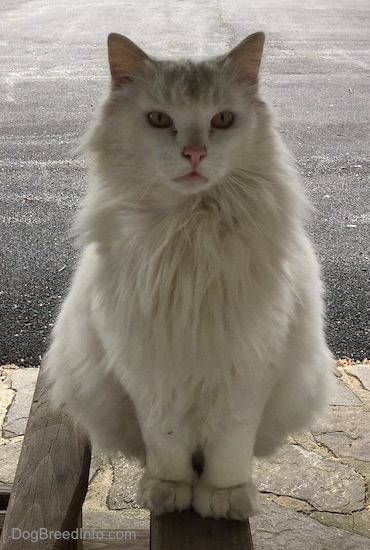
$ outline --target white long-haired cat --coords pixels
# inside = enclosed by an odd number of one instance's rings
[[[291,159],[272,124],[270,111],[258,94],[258,75],[264,40],[263,32],[249,36],[227,55],[204,61],[163,61],[151,58],[127,38],[112,33],[108,39],[112,87],[98,122],[85,145],[94,165],[86,198],[77,223],[83,254],[55,326],[52,342],[45,361],[55,408],[64,405],[100,449],[140,458],[146,469],[138,490],[138,502],[159,514],[192,506],[200,515],[244,519],[257,511],[257,495],[251,479],[253,455],[271,454],[290,432],[306,426],[327,404],[332,358],[324,338],[321,287],[318,263],[302,223],[308,206]]]

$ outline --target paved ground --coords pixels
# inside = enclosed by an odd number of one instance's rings
[[[352,364],[342,360],[337,365],[338,387],[330,413],[323,421],[309,431],[299,434],[284,445],[277,454],[268,460],[259,460],[255,466],[255,480],[262,494],[263,510],[261,515],[251,520],[255,550],[295,550],[299,547],[305,550],[370,550],[370,363]],[[109,460],[95,455],[92,464],[90,485],[83,511],[85,528],[133,530],[148,527],[148,512],[137,507],[134,497],[141,472],[137,466],[122,459]],[[8,367],[0,368],[0,483],[12,483],[25,429],[38,369],[20,369]]]
[[[368,0],[310,0],[243,1],[201,0],[123,2],[118,0],[81,0],[77,2],[54,0],[2,0],[0,8],[0,183],[1,187],[0,206],[0,361],[28,365],[38,365],[59,303],[66,289],[76,255],[68,232],[85,187],[85,165],[71,153],[92,115],[109,79],[106,57],[106,36],[111,30],[125,33],[149,51],[158,55],[201,55],[224,52],[251,32],[262,29],[267,33],[263,82],[264,95],[272,101],[280,114],[282,131],[297,157],[304,183],[317,209],[309,229],[317,244],[327,286],[328,338],[335,355],[361,359],[369,356],[369,222],[368,147],[370,71],[368,53],[370,9]]]

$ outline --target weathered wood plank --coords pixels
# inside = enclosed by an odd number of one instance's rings
[[[142,530],[137,529],[129,532],[125,531],[126,535],[122,535],[122,531],[114,530],[115,531],[99,530],[99,535],[89,539],[85,534],[83,542],[83,550],[149,550],[150,544],[150,537],[149,530]],[[102,537],[102,540],[101,540],[97,537]]]
[[[2,531],[5,519],[5,516],[6,512],[4,510],[0,510],[0,534]]]
[[[77,528],[77,520],[87,491],[90,457],[90,448],[86,438],[73,424],[65,414],[52,412],[49,407],[45,382],[45,376],[41,367],[35,392],[10,500],[2,534],[3,550],[48,550],[52,549],[75,550],[78,543],[74,540],[58,540],[49,534],[53,531],[72,532]],[[39,539],[36,544],[30,540],[30,533],[37,533],[40,538],[40,528],[46,529],[48,533],[47,538]],[[14,539],[20,533],[24,534],[20,538]]]
[[[253,550],[253,546],[249,522],[244,522],[207,518],[202,518],[192,510],[169,514],[157,517],[151,516],[151,550],[228,550]]]
[[[77,528],[78,530],[82,529],[82,508],[77,519]],[[76,550],[83,550],[83,542],[81,538],[78,538],[76,545]]]

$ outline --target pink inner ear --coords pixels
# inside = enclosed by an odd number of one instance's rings
[[[255,82],[258,76],[259,72],[261,57],[260,52],[252,52],[243,56],[238,56],[235,60],[239,69],[239,81],[246,81]]]
[[[127,71],[126,71],[121,67],[117,64],[111,64],[110,69],[111,74],[112,78],[117,84],[121,84],[127,82],[132,82],[132,80],[130,76]]]
[[[245,73],[240,77],[240,81],[244,81],[248,82],[248,81],[252,83],[257,79],[256,74],[249,73]]]
[[[263,49],[264,37],[263,33],[256,33],[248,37],[232,50],[229,55],[236,66],[238,70],[238,77],[240,81],[254,83],[257,81],[262,54]]]

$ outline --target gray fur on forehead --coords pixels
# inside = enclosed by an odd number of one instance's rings
[[[157,91],[163,99],[170,101],[176,99],[181,102],[188,100],[197,102],[198,101],[210,99],[217,102],[224,93],[227,80],[225,68],[227,72],[227,64],[221,64],[214,60],[209,60],[197,62],[187,59],[183,60],[171,61],[160,61],[151,62],[151,66],[149,78]]]
[[[164,71],[168,84],[173,86],[180,85],[183,93],[190,97],[192,99],[198,99],[215,84],[215,66],[207,62],[196,63],[190,60],[183,60],[176,62],[164,62]]]

